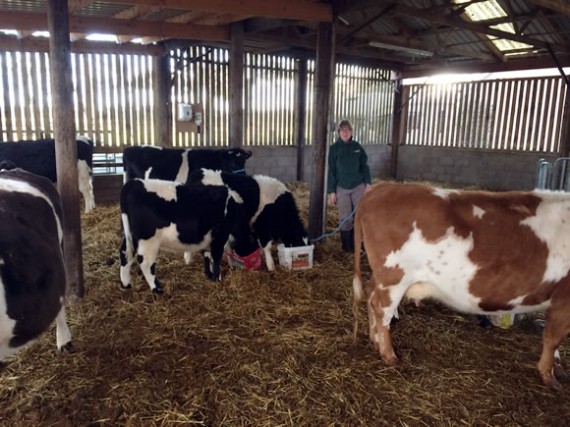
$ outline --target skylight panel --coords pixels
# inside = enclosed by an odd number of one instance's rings
[[[488,0],[471,4],[465,8],[465,13],[472,22],[482,21],[500,18],[508,16],[504,9],[500,6],[496,0]],[[496,46],[498,50],[502,52],[507,56],[518,55],[527,53],[534,47],[528,44],[505,39],[501,39],[487,35],[490,41]],[[512,23],[501,23],[490,27],[507,33],[516,34],[515,29]],[[472,0],[453,0],[457,4],[467,3]]]

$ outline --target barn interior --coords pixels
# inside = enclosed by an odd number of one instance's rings
[[[237,3],[227,0],[209,4],[197,1],[164,0],[158,5],[152,0],[91,1],[68,0],[69,26],[72,49],[93,49],[94,42],[109,49],[123,51],[153,49],[162,46],[169,48],[202,43],[227,47],[238,38],[244,50],[296,56],[316,56],[319,24],[329,24],[335,33],[334,49],[336,58],[367,62],[411,76],[447,71],[468,72],[518,70],[567,66],[569,54],[569,7],[564,0],[408,0],[403,2],[362,0],[347,1],[293,0],[287,3],[279,1],[266,4],[251,0]],[[2,36],[2,49],[46,48],[48,40],[33,36],[37,32],[48,32],[47,2],[37,0],[4,1],[0,7],[0,28],[13,30],[17,33]],[[110,36],[108,42],[88,40],[93,33]]]
[[[53,328],[34,345],[10,359],[0,375],[0,395],[5,405],[0,418],[7,425],[394,425],[563,425],[570,417],[568,386],[557,393],[542,386],[535,371],[541,348],[542,315],[524,317],[508,329],[480,326],[474,316],[459,314],[436,303],[402,306],[401,320],[393,326],[393,338],[402,363],[397,368],[385,366],[367,339],[366,310],[361,306],[357,341],[352,343],[352,257],[341,252],[336,235],[316,243],[314,268],[306,271],[240,271],[224,266],[222,283],[207,282],[201,272],[201,260],[185,266],[180,255],[162,254],[157,267],[166,285],[166,294],[155,298],[140,275],[132,291],[121,292],[118,285],[119,212],[116,203],[98,207],[92,214],[80,214],[78,197],[69,204],[68,238],[82,240],[69,242],[70,259],[81,273],[72,281],[81,296],[68,310],[76,351],[61,355],[54,352]],[[335,60],[390,70],[396,86],[403,79],[444,73],[518,71],[554,67],[569,86],[565,68],[570,66],[570,7],[565,0],[332,0],[245,1],[148,0],[4,0],[0,4],[0,52],[48,51],[54,57],[61,53],[63,63],[68,52],[155,53],[158,57],[173,49],[203,46],[225,47],[236,60],[230,79],[241,79],[239,58],[246,52],[315,59],[316,118],[309,124],[313,138],[313,183],[290,182],[306,224],[315,237],[337,226],[336,210],[322,212],[322,201],[327,133],[320,130],[328,120],[331,68]],[[66,104],[58,104],[55,113],[61,123],[55,134],[74,140]],[[233,125],[231,145],[238,144],[244,125]],[[560,156],[568,155],[570,139],[565,128]],[[237,115],[243,99],[237,95],[228,108]],[[560,349],[567,366],[570,362],[567,340]],[[72,160],[63,158],[60,169],[69,171]],[[392,141],[398,141],[398,126],[392,127]],[[107,35],[106,40],[93,40],[92,34]],[[66,79],[65,67],[53,71]],[[395,99],[393,116],[398,117],[398,103]],[[65,80],[54,91],[65,90]]]

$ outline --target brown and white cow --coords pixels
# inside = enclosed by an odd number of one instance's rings
[[[491,192],[446,190],[418,184],[381,183],[374,187],[360,202],[355,219],[355,247],[358,252],[363,239],[372,274],[366,290],[371,341],[387,364],[394,365],[399,361],[394,352],[389,331],[390,323],[403,296],[418,301],[424,298],[434,298],[459,311],[480,314],[522,313],[546,310],[546,323],[543,335],[543,350],[537,367],[545,385],[560,387],[558,380],[566,376],[561,364],[558,347],[570,331],[570,193],[544,191],[495,193]],[[356,256],[353,283],[355,300],[354,313],[363,297],[360,256]]]

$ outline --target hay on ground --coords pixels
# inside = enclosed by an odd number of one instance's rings
[[[207,282],[202,271],[202,260],[198,254],[188,267],[180,254],[161,253],[156,270],[165,288],[165,295],[154,297],[134,265],[132,291],[119,290],[119,212],[117,206],[99,207],[83,217],[85,297],[67,309],[75,347],[74,353],[56,355],[54,327],[33,346],[8,360],[8,366],[0,373],[1,425],[127,425],[286,426],[367,425],[564,425],[570,420],[570,383],[558,394],[542,386],[535,369],[541,350],[540,331],[531,320],[506,330],[480,327],[474,316],[461,315],[432,302],[418,307],[404,303],[400,310],[401,320],[393,326],[393,342],[400,359],[399,367],[386,367],[368,341],[365,306],[361,306],[359,341],[352,343],[352,256],[341,252],[337,234],[316,244],[313,269],[305,271],[232,271],[225,265],[222,283]],[[307,215],[308,190],[305,184],[291,183],[304,219]],[[336,209],[329,210],[327,229],[336,228]],[[567,341],[562,349],[564,361],[569,362]]]

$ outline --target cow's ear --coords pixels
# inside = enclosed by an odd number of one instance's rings
[[[247,154],[245,154],[245,158],[247,159],[252,156],[253,152],[252,154],[252,151],[248,151],[250,150],[244,152]]]

